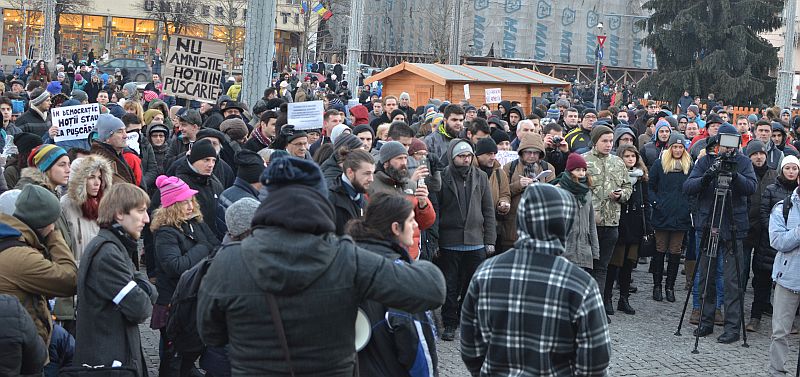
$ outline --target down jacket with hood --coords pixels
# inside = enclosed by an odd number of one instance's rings
[[[48,345],[52,328],[52,318],[47,301],[49,297],[68,297],[76,294],[77,266],[73,256],[61,232],[53,231],[43,240],[27,225],[15,217],[0,213],[0,239],[16,239],[25,245],[9,247],[0,253],[0,293],[16,296],[23,305],[35,323],[38,334]]]
[[[633,137],[635,144],[636,137],[635,133],[631,128],[623,126],[619,126],[614,128],[613,139],[613,148],[610,154],[616,155],[618,149],[620,145],[620,138],[624,135],[629,135]]]
[[[113,171],[109,161],[99,156],[91,155],[72,162],[67,194],[61,197],[61,206],[66,223],[70,227],[75,246],[73,252],[75,260],[79,262],[82,253],[86,246],[98,233],[100,229],[96,221],[88,219],[83,215],[81,207],[89,198],[87,190],[87,181],[92,174],[99,170],[101,181],[101,190],[105,191],[112,185]]]
[[[357,106],[351,107],[349,111],[351,115],[355,117],[355,120],[351,126],[354,128],[355,127],[362,124],[369,125],[369,112],[364,105],[355,105]],[[410,116],[408,119],[411,120]]]
[[[643,146],[640,151],[642,160],[649,170],[655,161],[660,158],[662,151],[667,148],[668,140],[662,141],[658,139],[658,133],[661,128],[670,128],[669,124],[659,123],[656,127],[653,135],[651,141]]]
[[[445,295],[443,275],[436,266],[426,261],[400,265],[385,257],[357,247],[350,237],[335,236],[334,211],[331,204],[320,190],[305,185],[291,184],[270,191],[269,198],[257,211],[253,220],[254,232],[240,243],[223,247],[217,254],[201,284],[198,296],[198,325],[203,343],[212,346],[229,345],[232,375],[245,376],[287,375],[289,371],[265,294],[270,293],[274,295],[285,331],[295,376],[353,376],[355,367],[354,348],[356,311],[359,303],[372,300],[394,308],[414,313],[432,309],[443,304]],[[287,216],[302,212],[305,216]]]
[[[514,106],[509,109],[507,114],[506,114],[510,119],[510,113],[517,113],[519,116],[520,121],[525,119],[524,110],[518,106]],[[509,135],[514,139],[516,139],[516,125],[512,125],[510,121],[509,122]]]

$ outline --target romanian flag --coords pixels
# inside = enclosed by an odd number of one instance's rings
[[[333,15],[331,11],[326,9],[321,3],[319,3],[312,9],[316,12],[321,16],[323,20],[327,20],[333,16],[331,15]]]
[[[302,1],[301,6],[301,13],[304,13],[308,11],[308,5],[306,1]]]

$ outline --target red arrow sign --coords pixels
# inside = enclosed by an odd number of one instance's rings
[[[600,48],[602,48],[607,37],[603,35],[598,35],[597,38],[598,43]]]

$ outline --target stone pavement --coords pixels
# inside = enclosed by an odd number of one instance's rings
[[[639,292],[631,295],[631,304],[638,312],[633,316],[618,312],[611,317],[610,331],[612,339],[612,361],[609,370],[609,376],[766,376],[768,369],[769,336],[771,327],[771,317],[763,317],[760,333],[748,333],[749,348],[744,348],[741,341],[728,345],[716,343],[716,337],[722,333],[721,327],[716,327],[713,335],[700,339],[699,348],[700,353],[696,355],[691,353],[694,345],[693,326],[688,324],[688,312],[681,336],[674,336],[686,293],[683,289],[683,275],[679,275],[676,289],[677,303],[656,302],[651,299],[652,281],[643,264],[634,271],[634,285],[638,286]],[[458,337],[454,342],[438,341],[439,370],[442,377],[452,377],[469,376],[460,358]],[[151,376],[157,376],[158,350],[158,333],[143,325],[141,331]],[[799,336],[790,336],[790,356],[787,367],[792,376],[797,362]],[[752,297],[750,289],[745,298],[745,312],[749,314]]]

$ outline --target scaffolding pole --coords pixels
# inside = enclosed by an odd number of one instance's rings
[[[776,104],[782,108],[789,108],[792,104],[792,90],[795,72],[793,62],[794,54],[795,26],[796,0],[786,0],[785,4],[784,25],[784,34],[783,61],[778,73],[776,91]]]

